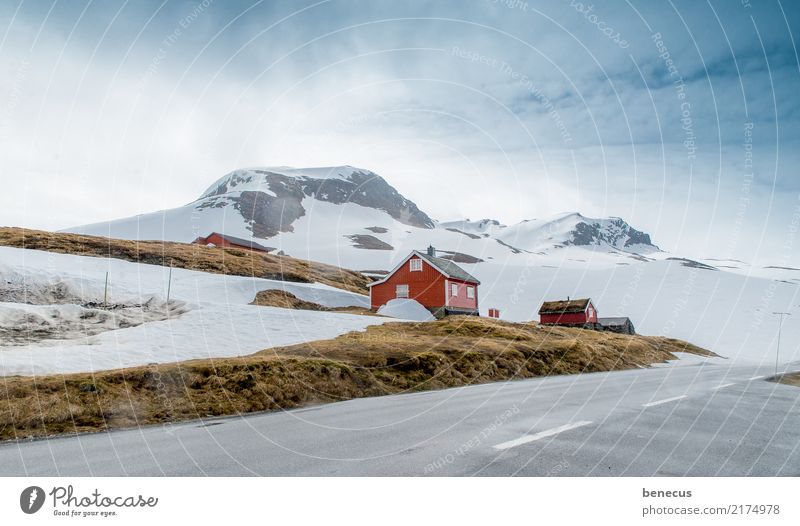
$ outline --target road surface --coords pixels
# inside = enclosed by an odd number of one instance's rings
[[[211,419],[107,433],[0,444],[0,476],[124,476],[350,475],[459,476],[581,476],[700,476],[765,475],[800,476],[800,388],[765,381],[771,367],[712,365],[708,364],[533,379],[403,395],[367,398],[289,411]]]

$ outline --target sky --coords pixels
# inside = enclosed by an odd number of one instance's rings
[[[359,1],[30,1],[0,1],[0,225],[58,229],[183,205],[194,200],[220,176],[240,167],[353,165],[375,171],[436,220],[493,218],[507,224],[574,210],[591,217],[619,216],[648,233],[661,248],[690,257],[738,258],[750,262],[800,266],[800,175],[800,114],[799,3],[786,1],[578,1],[573,0]]]

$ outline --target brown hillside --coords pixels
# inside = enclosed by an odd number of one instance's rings
[[[324,264],[282,256],[260,253],[242,249],[211,247],[184,243],[153,241],[135,241],[7,227],[0,227],[0,246],[7,246],[86,256],[109,257],[133,262],[166,266],[222,274],[254,277],[299,282],[317,282],[358,293],[367,293],[366,285],[372,280],[361,273]]]
[[[671,353],[680,351],[704,355],[713,354],[680,340],[511,323],[476,317],[452,317],[438,321],[419,323],[390,323],[328,340],[262,351],[243,358],[207,359],[106,371],[93,374],[73,374],[33,378],[12,376],[0,382],[0,440],[102,430],[214,416],[291,408],[313,403],[338,401],[352,398],[433,389],[540,376],[637,368],[674,358]]]
[[[344,307],[329,307],[316,303],[300,299],[293,294],[286,291],[274,289],[259,291],[256,295],[254,301],[250,304],[260,306],[268,306],[288,309],[335,312],[374,316],[379,316],[368,308],[352,306]]]
[[[793,373],[784,373],[768,379],[770,381],[776,382],[788,385],[800,387],[800,372],[795,372]]]

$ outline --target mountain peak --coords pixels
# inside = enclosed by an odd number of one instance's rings
[[[634,247],[647,251],[656,251],[660,249],[652,243],[649,235],[634,228],[619,217],[590,218],[576,212],[567,212],[545,219],[527,219],[506,229],[497,237],[505,242],[523,249],[534,251],[555,246],[572,246],[597,247],[604,246],[620,250],[629,250]]]
[[[232,206],[242,215],[254,237],[266,238],[274,236],[281,232],[293,232],[292,223],[306,214],[304,202],[309,199],[340,205],[350,203],[383,211],[397,221],[412,226],[423,228],[434,228],[434,222],[412,202],[401,195],[381,177],[371,171],[346,165],[342,166],[307,168],[275,167],[236,169],[218,180],[206,190],[197,202],[197,208]]]
[[[274,239],[272,243],[295,254],[302,249],[309,259],[317,251],[331,250],[338,257],[342,251],[356,250],[362,260],[367,249],[377,247],[394,257],[408,247],[434,245],[455,255],[467,250],[490,257],[504,257],[507,253],[536,252],[567,246],[606,247],[610,250],[644,252],[659,250],[651,242],[649,235],[633,228],[619,217],[593,219],[576,212],[566,212],[550,218],[525,220],[510,227],[490,218],[436,222],[374,172],[349,165],[302,168],[279,166],[250,167],[234,170],[217,180],[196,200],[182,207],[99,224],[73,228],[74,232],[132,239],[161,239],[189,242],[211,232],[222,232],[243,238]],[[331,261],[327,251],[321,260]],[[343,238],[356,242],[349,245]]]
[[[348,180],[353,174],[357,173],[379,177],[371,171],[354,167],[349,165],[339,166],[300,168],[285,166],[252,167],[233,170],[213,183],[201,196],[201,198],[218,195],[232,191],[244,191],[248,190],[263,191],[268,188],[268,178],[263,176],[274,174],[301,179],[317,179],[321,180],[332,179]]]

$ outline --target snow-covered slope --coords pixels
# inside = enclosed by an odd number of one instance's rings
[[[267,239],[282,233],[293,232],[298,219],[307,216],[314,203],[329,203],[335,205],[354,205],[367,210],[373,210],[404,225],[424,229],[433,228],[434,222],[412,202],[402,196],[382,178],[370,171],[347,166],[335,167],[299,169],[284,167],[251,168],[233,171],[212,184],[198,200],[181,207],[113,221],[71,228],[69,232],[97,235],[126,239],[149,239],[188,242],[214,231],[245,238]]]
[[[629,316],[638,333],[684,339],[728,358],[732,361],[768,364],[774,364],[776,355],[778,320],[773,311],[792,311],[800,302],[800,287],[796,284],[770,278],[750,276],[698,266],[677,259],[639,260],[624,254],[602,254],[579,247],[568,247],[552,254],[527,254],[524,262],[511,262],[500,265],[491,262],[461,266],[481,280],[479,295],[483,313],[490,307],[498,307],[504,320],[538,320],[538,309],[543,300],[584,297],[592,297],[601,317]],[[800,360],[800,324],[790,322],[783,325],[780,363]]]
[[[235,170],[213,183],[197,200],[182,207],[108,222],[69,228],[69,232],[129,239],[149,239],[188,242],[215,231],[243,238],[252,238],[283,250],[290,255],[337,263],[355,269],[390,269],[397,254],[435,242],[441,250],[466,254],[479,259],[494,258],[573,245],[634,252],[650,252],[659,250],[650,243],[649,236],[632,228],[620,218],[592,219],[573,213],[545,219],[527,221],[508,227],[495,220],[435,222],[410,200],[400,194],[381,177],[368,170],[347,166],[317,168],[272,167]]]
[[[90,371],[198,358],[246,355],[266,348],[329,338],[386,321],[379,317],[282,309],[249,305],[259,290],[283,289],[302,299],[329,306],[369,306],[368,297],[317,284],[292,283],[174,269],[170,294],[172,304],[181,307],[156,318],[150,316],[137,326],[123,328],[110,323],[98,334],[95,326],[79,325],[84,314],[92,312],[115,316],[115,311],[84,307],[88,303],[102,300],[106,271],[109,276],[109,303],[142,303],[154,297],[163,300],[166,294],[169,268],[105,259],[0,247],[0,273],[4,280],[0,293],[8,302],[0,303],[0,333],[14,323],[30,335],[47,322],[50,329],[64,333],[22,345],[9,341],[0,342],[0,375],[22,375]],[[7,283],[11,275],[23,279],[27,290],[49,290],[55,288],[57,294],[16,295],[16,283]],[[18,316],[20,311],[28,313],[26,319]]]
[[[600,247],[642,253],[656,252],[659,248],[651,243],[650,236],[633,228],[620,218],[592,219],[577,213],[569,213],[543,220],[527,220],[498,232],[496,237],[511,245],[530,251],[546,250],[553,247],[573,246]]]
[[[412,250],[434,245],[440,256],[452,258],[482,282],[479,292],[481,310],[484,315],[489,307],[499,308],[507,320],[538,320],[537,311],[542,300],[592,296],[602,316],[629,316],[640,332],[686,339],[728,357],[758,361],[774,359],[777,322],[770,313],[796,305],[800,270],[785,268],[756,268],[741,262],[714,260],[693,260],[659,250],[647,234],[632,227],[619,217],[589,218],[574,212],[507,225],[491,219],[436,222],[374,173],[367,170],[346,166],[305,169],[283,167],[237,170],[213,183],[200,199],[184,207],[107,223],[74,228],[69,231],[134,239],[160,239],[186,241],[216,231],[264,242],[293,256],[363,271],[387,271]],[[787,324],[783,336],[784,358],[799,359],[800,332]]]
[[[455,232],[461,233],[469,237],[473,236],[482,237],[489,237],[498,233],[508,226],[501,224],[498,220],[490,219],[483,219],[475,221],[468,219],[457,220],[441,222],[436,226]]]

